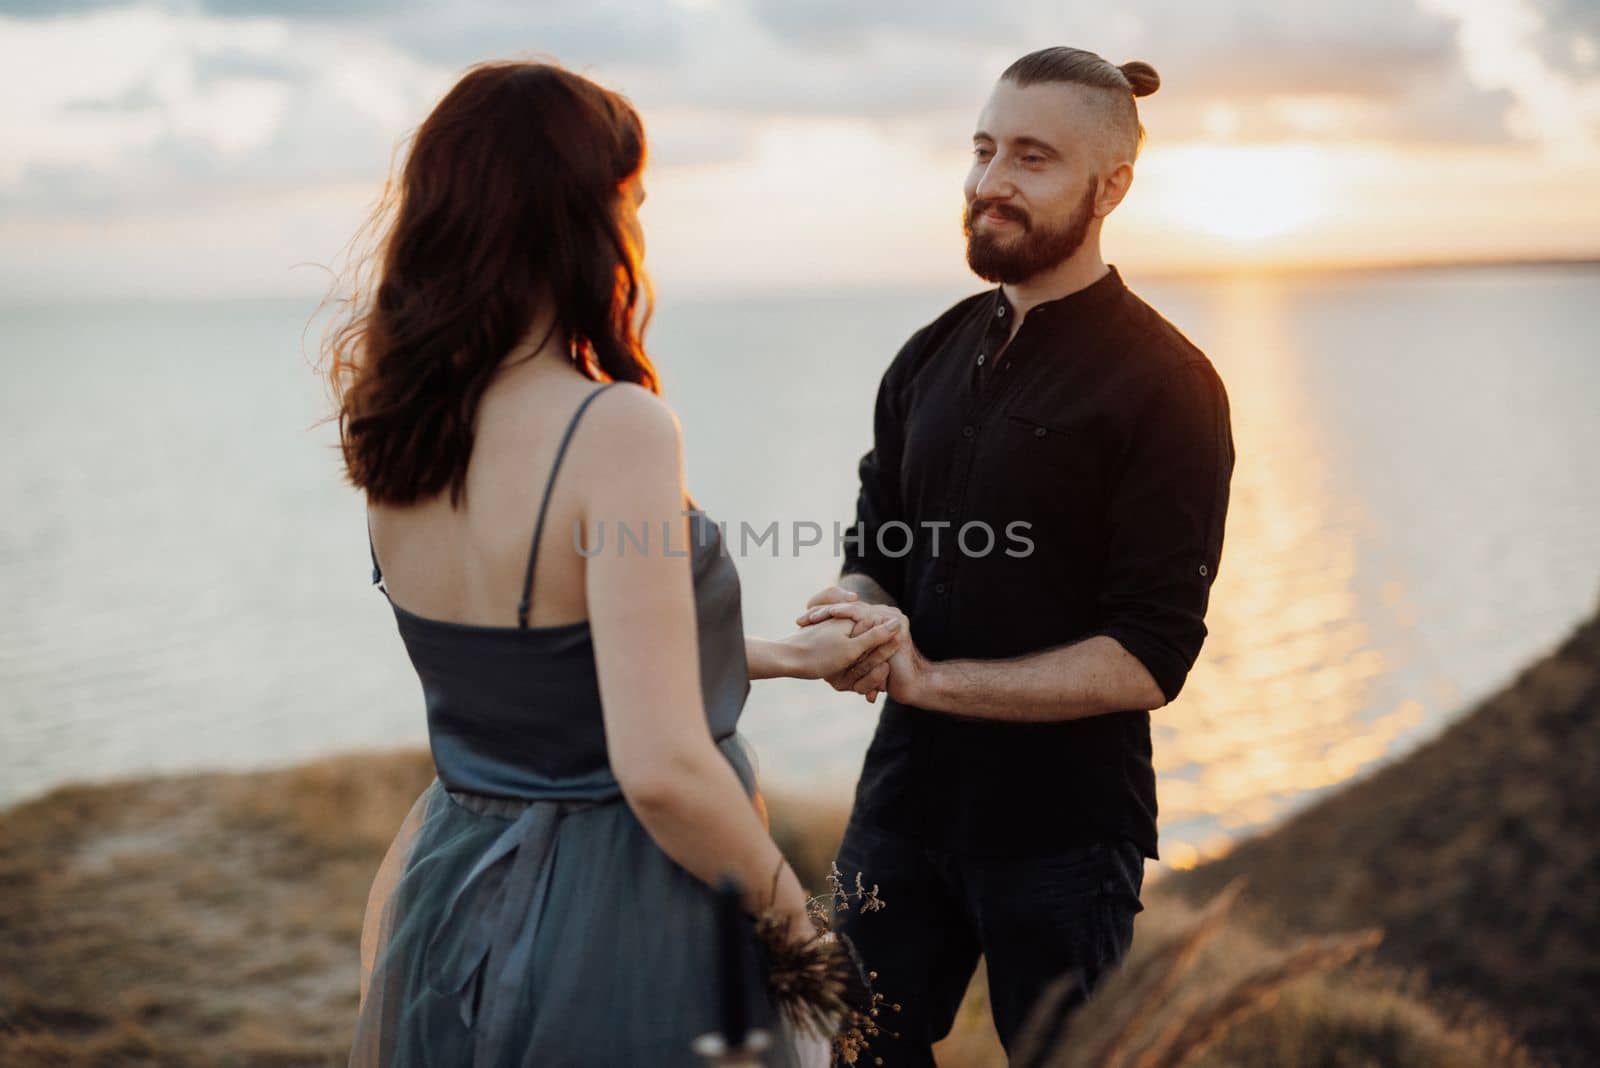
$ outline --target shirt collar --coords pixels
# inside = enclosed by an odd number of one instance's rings
[[[1058,324],[1096,313],[1109,307],[1126,288],[1125,284],[1116,267],[1108,264],[1107,273],[1089,285],[1059,298],[1041,303],[1029,311],[1030,315],[1048,319]],[[996,286],[989,314],[992,319],[1009,321],[1016,311],[1004,294],[1003,287]]]

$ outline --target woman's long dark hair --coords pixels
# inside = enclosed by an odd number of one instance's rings
[[[625,98],[559,66],[530,62],[495,62],[472,67],[417,129],[397,186],[392,179],[367,226],[378,242],[370,257],[357,260],[349,294],[322,347],[335,400],[347,478],[375,503],[407,504],[450,488],[452,508],[462,505],[479,401],[507,355],[524,339],[541,310],[554,315],[549,336],[566,341],[572,362],[590,379],[632,381],[659,393],[658,377],[641,344],[651,300],[637,250],[618,222],[621,189],[644,165],[643,125]]]

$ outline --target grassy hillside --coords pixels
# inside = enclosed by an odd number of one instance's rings
[[[342,1066],[356,1007],[361,916],[372,873],[405,812],[432,772],[425,752],[342,758],[281,772],[187,776],[62,789],[0,815],[0,1063],[10,1068],[75,1065],[266,1066]]]
[[[1600,745],[1600,618],[1599,613],[1576,628],[1553,653],[1532,665],[1419,750],[1332,795],[1265,836],[1244,842],[1224,858],[1173,878],[1170,887],[1193,900],[1205,900],[1238,875],[1248,876],[1249,894],[1295,931],[1328,931],[1375,925],[1385,932],[1378,960],[1424,969],[1436,986],[1470,995],[1490,1006],[1534,1046],[1577,1068],[1600,1063]]]
[[[1589,826],[1600,805],[1600,618],[1425,747],[1213,863],[1152,888],[1129,962],[1066,1027],[1042,1012],[1030,1067],[1169,1068],[1518,1068],[1532,1064],[1496,1017],[1503,1016],[1570,1066],[1595,1064],[1600,1028],[1592,1011],[1600,981],[1600,850]],[[356,1003],[359,924],[371,875],[409,805],[433,774],[425,751],[349,755],[276,772],[185,776],[66,788],[0,814],[0,1065],[330,1066],[343,1064]],[[844,821],[843,805],[772,799],[773,831],[810,885],[819,889]],[[954,1032],[937,1050],[945,1068],[997,1068],[1005,1063],[988,1022],[980,973]],[[1223,886],[1243,873],[1251,899],[1272,909],[1267,926],[1231,911]],[[1439,995],[1438,986],[1470,995],[1494,1014]]]

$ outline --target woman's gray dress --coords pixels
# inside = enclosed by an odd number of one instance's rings
[[[574,427],[603,385],[585,399],[567,428],[543,497],[516,627],[461,624],[416,616],[390,601],[403,642],[421,681],[436,777],[415,802],[374,880],[362,934],[362,994],[350,1064],[366,1066],[669,1066],[698,1064],[689,1043],[719,1025],[718,953],[713,892],[662,852],[626,804],[609,766],[589,624],[526,627],[532,572],[550,492]],[[701,675],[708,731],[751,794],[755,770],[735,728],[749,690],[738,576],[715,524],[697,511],[689,518]],[[777,1033],[769,1065],[792,1065],[795,1053],[759,974],[759,950],[748,931],[744,992],[755,1025]],[[373,553],[373,583],[382,579]]]

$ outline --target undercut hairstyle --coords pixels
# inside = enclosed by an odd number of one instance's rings
[[[1145,130],[1138,116],[1135,98],[1152,94],[1160,87],[1160,77],[1151,65],[1140,60],[1114,65],[1097,54],[1083,49],[1056,46],[1037,50],[1015,61],[1001,75],[1001,81],[1008,80],[1021,87],[1044,83],[1077,85],[1104,91],[1093,95],[1103,101],[1102,120],[1106,148],[1113,158],[1136,160],[1145,140]]]

